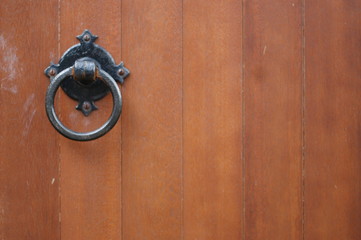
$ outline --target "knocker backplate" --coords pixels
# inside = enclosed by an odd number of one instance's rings
[[[51,80],[60,72],[74,65],[75,61],[84,58],[89,58],[95,61],[97,66],[109,74],[113,79],[122,84],[124,80],[129,74],[129,70],[125,68],[123,62],[118,65],[116,65],[114,60],[110,54],[103,48],[94,43],[98,37],[87,30],[85,30],[82,35],[76,36],[80,43],[73,46],[66,51],[60,59],[58,64],[51,63],[49,67],[45,69],[45,73]],[[102,98],[108,94],[109,89],[101,80],[97,79],[92,83],[87,85],[82,84],[74,80],[72,76],[70,76],[62,82],[61,87],[66,94],[73,99],[78,101],[78,105],[76,108],[84,113],[85,116],[89,115],[92,111],[98,109],[93,102]]]

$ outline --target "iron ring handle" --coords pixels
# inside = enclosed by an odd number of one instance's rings
[[[61,84],[63,80],[73,75],[74,65],[64,70],[54,77],[49,86],[47,90],[45,102],[46,112],[49,119],[51,123],[58,132],[64,136],[70,139],[80,141],[87,141],[96,139],[102,136],[112,129],[118,120],[120,116],[122,108],[122,99],[120,91],[114,79],[106,72],[99,68],[97,70],[97,77],[102,80],[108,87],[113,97],[113,108],[112,113],[107,122],[97,129],[93,131],[83,133],[74,131],[64,126],[58,118],[55,111],[54,104],[54,100],[57,90]]]

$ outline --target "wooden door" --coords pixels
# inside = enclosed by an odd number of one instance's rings
[[[190,240],[361,240],[361,0],[226,0],[222,1],[186,0],[47,0],[2,0],[0,8],[0,71],[1,75],[0,110],[0,240],[175,240],[179,239]],[[47,120],[44,108],[44,98],[49,81],[42,72],[50,61],[57,63],[63,52],[78,41],[74,37],[87,28],[100,37],[97,42],[110,52],[117,62],[123,61],[132,73],[121,88],[123,96],[123,113],[115,128],[102,138],[89,142],[75,142],[60,136]],[[98,102],[99,110],[86,117],[74,109],[75,103],[59,90],[56,107],[62,121],[74,130],[87,131],[103,123],[112,107],[111,95]]]

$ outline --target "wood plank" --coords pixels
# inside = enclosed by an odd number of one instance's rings
[[[183,5],[184,13],[184,24],[183,35],[184,52],[183,117],[184,135],[183,139],[184,145],[184,239],[221,239],[228,240],[242,238],[242,210],[244,206],[242,200],[242,104],[242,2],[234,0],[226,1],[217,1],[185,0]]]
[[[61,214],[62,221],[61,234],[63,240],[121,239],[121,126],[121,122],[119,120],[115,127],[108,133],[100,139],[90,142],[76,142],[60,137],[61,159]],[[107,0],[90,2],[83,0],[61,0],[60,13],[60,48],[62,53],[71,46],[79,41],[74,37],[80,34],[87,28],[94,34],[99,36],[97,43],[106,49],[113,57],[118,64],[121,60],[121,2],[116,0]],[[88,117],[84,117],[81,112],[74,110],[76,103],[63,93],[59,100],[61,118],[68,126],[75,130],[84,131],[92,130],[104,123],[110,114],[112,106],[111,94],[96,103],[99,108]]]
[[[360,43],[361,35],[361,1],[339,1],[311,0],[306,2],[306,118],[305,201],[305,239],[311,240],[322,239],[334,240],[339,239],[357,240],[361,238],[361,137],[361,82],[360,78],[361,54],[361,47]]]
[[[56,60],[58,56],[57,31],[57,12],[58,8],[56,0],[45,1],[35,0],[31,2],[18,0],[5,0],[1,2],[0,12],[1,16],[0,27],[0,104],[0,206],[0,238],[5,240],[32,239],[46,240],[51,239],[60,240],[59,209],[59,187],[58,166],[59,162],[57,134],[52,131],[53,127],[48,121],[44,110],[45,95],[49,80],[43,72],[50,62]]]
[[[302,239],[302,80],[302,9],[301,0],[292,1],[286,0],[275,1],[259,0],[245,1],[244,29],[245,33],[244,51],[245,75],[244,81],[245,103],[245,188],[245,208],[246,226],[245,239],[260,240],[267,239],[290,240]]]
[[[123,28],[123,57],[132,72],[124,87],[124,109],[122,119],[122,136],[123,142],[122,155],[123,163],[122,167],[123,225],[123,239],[181,239],[181,172],[182,150],[182,63],[181,26],[182,14],[181,1],[173,0],[155,0],[151,1],[143,0],[123,0],[122,4]]]

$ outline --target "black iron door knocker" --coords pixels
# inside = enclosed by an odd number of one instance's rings
[[[93,140],[102,136],[113,128],[120,116],[122,109],[122,99],[121,94],[116,82],[123,83],[125,78],[130,74],[129,70],[125,68],[123,63],[116,65],[112,57],[106,50],[94,43],[97,37],[87,30],[85,30],[82,35],[78,36],[80,43],[69,48],[60,59],[58,64],[52,64],[45,70],[45,74],[49,77],[51,81],[46,94],[45,105],[48,118],[56,130],[64,136],[70,139],[80,141],[86,141]],[[84,133],[76,132],[64,126],[58,118],[54,108],[54,96],[60,86],[68,96],[78,101],[76,109],[81,111],[87,117],[92,111],[97,109],[94,101],[100,100],[110,91],[113,97],[113,108],[112,113],[108,120],[99,128],[93,131]]]

